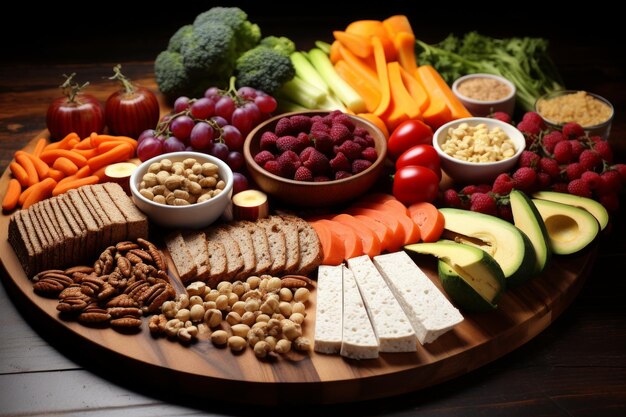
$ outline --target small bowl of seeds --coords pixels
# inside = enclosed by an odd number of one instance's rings
[[[496,112],[503,112],[511,116],[515,107],[516,88],[514,84],[506,78],[491,74],[477,73],[463,76],[457,79],[452,86],[452,91],[472,115],[476,117],[485,117]]]

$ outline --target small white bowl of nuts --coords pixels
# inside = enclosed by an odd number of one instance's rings
[[[167,228],[196,229],[208,226],[215,221],[224,213],[231,201],[233,182],[233,173],[226,163],[212,156],[197,152],[175,152],[157,156],[142,163],[133,173],[130,180],[130,187],[133,201],[154,223]]]
[[[512,170],[516,164],[526,145],[524,135],[512,125],[493,118],[472,117],[455,120],[445,124],[438,128],[433,137],[433,145],[440,157],[442,170],[456,183],[475,184],[491,183],[498,175]]]

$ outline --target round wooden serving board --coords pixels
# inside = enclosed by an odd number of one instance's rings
[[[111,361],[106,366],[137,378],[138,383],[159,386],[186,394],[240,402],[273,404],[288,402],[325,404],[388,397],[424,388],[464,374],[504,355],[530,340],[548,326],[576,297],[595,259],[595,248],[571,257],[554,257],[548,269],[520,288],[508,291],[501,299],[497,310],[487,313],[464,313],[465,321],[432,343],[422,346],[414,353],[384,353],[376,360],[350,360],[334,355],[295,352],[269,360],[258,360],[250,348],[240,354],[233,354],[230,350],[216,347],[203,334],[194,344],[186,345],[163,338],[153,338],[148,331],[146,318],[140,333],[123,334],[109,328],[90,328],[73,321],[64,320],[58,314],[56,300],[43,298],[35,293],[7,239],[9,215],[0,216],[0,258],[5,270],[3,278],[10,295],[29,312],[28,316],[52,328],[53,334],[102,361]],[[312,288],[312,297],[307,306],[307,316],[303,324],[304,334],[313,340],[316,292]],[[440,287],[434,258],[422,256],[414,258],[423,271]],[[0,180],[0,196],[4,196],[10,176],[8,169]]]

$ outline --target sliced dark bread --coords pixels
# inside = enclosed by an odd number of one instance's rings
[[[280,216],[274,216],[278,225],[278,219],[280,219],[281,226],[280,227],[285,236],[286,246],[286,261],[284,271],[285,274],[292,274],[297,273],[300,262],[300,248],[298,228],[294,221],[286,220]]]
[[[240,221],[239,224],[246,228],[252,239],[253,247],[253,251],[255,258],[255,262],[256,266],[254,272],[255,275],[260,275],[266,273],[272,265],[272,260],[267,236],[264,229],[255,222],[247,221]]]
[[[234,222],[225,226],[224,227],[239,246],[243,260],[243,266],[236,275],[234,279],[247,279],[252,274],[253,274],[256,268],[256,262],[255,251],[251,234],[248,229],[247,225],[238,222]]]
[[[116,243],[127,239],[127,233],[126,220],[123,214],[119,209],[111,198],[102,184],[97,184],[92,186],[91,185],[91,190],[94,194],[98,202],[109,218],[111,222],[111,239],[113,243]]]
[[[105,189],[113,201],[125,218],[127,222],[127,231],[126,235],[128,240],[135,240],[138,238],[148,239],[148,220],[145,214],[140,211],[135,205],[131,199],[123,190],[119,184],[109,182],[104,184],[103,183]]]
[[[169,253],[176,268],[179,277],[183,284],[187,284],[195,278],[197,270],[197,267],[194,259],[180,232],[175,232],[165,237],[165,242]]]
[[[269,216],[271,217],[261,219],[257,221],[257,225],[264,230],[268,240],[270,255],[271,253],[272,263],[267,272],[269,274],[274,276],[283,272],[286,265],[287,252],[285,236],[284,232],[282,230],[282,220],[277,216]]]
[[[214,287],[221,281],[225,279],[227,275],[227,258],[224,246],[222,243],[206,240],[207,248],[209,259],[209,264],[210,268],[209,275],[206,282],[209,286]]]
[[[59,218],[63,216],[72,229],[73,232],[79,242],[78,248],[75,252],[74,263],[79,262],[87,256],[88,252],[88,231],[82,219],[73,205],[64,195],[62,195],[56,199],[56,216]],[[53,208],[55,205],[53,202]]]
[[[195,262],[197,267],[196,278],[201,281],[205,281],[209,279],[210,272],[209,253],[205,233],[198,231],[191,232],[186,232],[181,235]]]
[[[31,206],[34,209],[37,216],[43,229],[47,234],[50,245],[50,251],[52,255],[53,265],[57,267],[65,266],[66,259],[65,259],[63,254],[64,250],[62,247],[63,241],[60,237],[52,221],[45,210],[43,201]]]
[[[40,265],[39,265],[42,249],[29,221],[27,223],[24,218],[25,210],[21,210],[16,212],[11,216],[9,224],[8,239],[16,254],[24,270],[27,277],[30,277],[40,270]]]
[[[59,245],[59,253],[65,264],[72,262],[73,240],[73,235],[68,235],[67,230],[63,228],[61,224],[56,217],[50,201],[52,199],[46,199],[41,202],[41,210],[45,215],[55,231],[59,240],[57,244]]]
[[[64,195],[66,196],[65,201],[68,205],[72,205],[83,223],[86,233],[86,256],[92,256],[100,249],[101,235],[97,222],[79,193],[76,189],[68,190]]]
[[[44,201],[44,206],[49,216],[57,226],[58,233],[64,241],[64,256],[67,262],[74,264],[76,259],[75,252],[79,250],[80,241],[80,237],[75,236],[74,231],[65,218],[62,213],[59,213],[58,202],[58,197],[53,197]]]
[[[42,227],[38,218],[33,208],[36,205],[32,205],[29,209],[25,210],[23,218],[29,222],[34,231],[42,249],[41,256],[41,261],[39,267],[41,270],[50,269],[52,264],[54,266],[54,260],[50,248],[51,243],[48,240],[47,232]]]
[[[111,223],[106,214],[102,210],[91,190],[91,186],[89,185],[77,188],[78,193],[86,206],[92,215],[98,226],[98,241],[97,248],[103,248],[109,246],[111,239]]]
[[[243,256],[239,244],[231,236],[225,226],[214,226],[207,229],[206,234],[207,241],[213,241],[222,244],[224,248],[226,257],[226,269],[224,279],[227,280],[233,280],[237,274],[241,271],[244,266]]]
[[[283,216],[283,220],[295,223],[298,231],[298,237],[300,252],[300,262],[297,268],[297,273],[299,274],[306,275],[319,266],[323,258],[323,255],[321,243],[317,234],[310,224],[301,218],[294,216]]]

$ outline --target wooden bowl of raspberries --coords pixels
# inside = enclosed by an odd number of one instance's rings
[[[271,118],[257,126],[247,137],[244,144],[244,155],[250,175],[262,191],[286,204],[303,207],[324,207],[344,203],[357,197],[372,187],[379,177],[384,167],[387,145],[385,136],[375,125],[365,119],[338,111],[306,111],[286,113]]]

